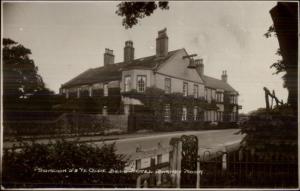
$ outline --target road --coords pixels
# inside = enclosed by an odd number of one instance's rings
[[[174,132],[154,133],[136,134],[116,136],[107,136],[105,137],[111,140],[105,141],[103,141],[103,137],[84,137],[79,140],[91,143],[97,146],[101,146],[105,143],[109,144],[115,142],[116,144],[117,153],[122,154],[130,154],[136,152],[136,147],[138,146],[142,148],[142,150],[149,150],[157,148],[159,142],[162,147],[168,147],[170,141],[172,137],[179,137],[182,135],[196,135],[198,138],[199,146],[199,150],[206,150],[221,149],[226,146],[235,145],[239,143],[244,136],[240,134],[236,134],[240,129],[224,129],[222,130],[217,130],[195,131],[184,131]],[[13,144],[15,144],[18,142],[4,142],[4,148],[11,148]],[[50,142],[49,139],[43,139],[35,142],[44,143]],[[75,138],[67,139],[68,140],[72,140]]]
[[[149,150],[157,148],[159,142],[162,147],[168,147],[170,141],[172,137],[179,137],[182,135],[196,135],[198,138],[199,146],[199,150],[206,150],[210,149],[210,150],[223,148],[226,146],[230,146],[238,143],[243,139],[243,135],[239,134],[235,134],[240,131],[237,129],[225,129],[219,130],[197,131],[187,131],[177,132],[165,134],[158,134],[154,135],[137,137],[122,139],[114,141],[105,141],[105,143],[111,143],[115,142],[116,144],[117,153],[124,154],[128,154],[136,152],[136,147],[139,146],[144,150]],[[97,146],[101,146],[104,142],[94,142]]]

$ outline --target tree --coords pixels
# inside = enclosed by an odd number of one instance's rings
[[[282,56],[282,59],[272,64],[271,67],[276,69],[275,75],[276,74],[283,72],[286,74],[283,77],[284,83],[284,87],[287,88],[289,93],[288,98],[288,103],[293,109],[297,114],[298,104],[297,102],[298,98],[298,85],[297,81],[298,77],[298,31],[298,4],[295,2],[279,2],[270,12],[274,24],[269,27],[268,31],[264,35],[268,38],[274,36],[278,38],[280,49],[278,49],[276,54]]]
[[[4,38],[3,41],[3,93],[4,99],[9,97],[10,98],[23,98],[27,96],[33,95],[34,93],[45,89],[45,85],[42,78],[38,73],[38,67],[34,65],[34,61],[30,58],[31,50],[16,42],[10,39]]]
[[[137,2],[133,2],[129,1],[131,2],[122,2],[117,5],[118,9],[116,12],[117,15],[123,17],[122,24],[126,29],[131,28],[139,22],[139,19],[141,19],[147,16],[150,16],[158,7],[163,10],[167,10],[169,9],[168,2],[166,1],[160,1],[157,3],[154,1]]]

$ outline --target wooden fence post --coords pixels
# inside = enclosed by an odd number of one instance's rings
[[[198,154],[197,159],[197,175],[196,184],[196,188],[200,188],[200,177],[201,173],[200,168],[200,157]]]
[[[223,153],[222,156],[222,170],[226,170],[227,168],[227,153]]]
[[[136,188],[141,188],[141,176],[138,176],[136,183]]]
[[[176,188],[180,188],[181,174],[181,167],[182,151],[182,141],[178,141],[177,148],[177,162],[176,175],[177,173],[176,182]]]

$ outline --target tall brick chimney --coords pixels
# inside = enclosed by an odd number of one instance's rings
[[[124,62],[127,63],[132,62],[130,61],[134,60],[134,51],[133,42],[131,41],[127,41],[125,42],[124,53]]]
[[[204,74],[204,68],[203,59],[202,58],[200,59],[196,59],[195,62],[197,72],[201,75],[199,76],[203,76]]]
[[[104,66],[108,66],[110,64],[114,64],[114,57],[113,50],[111,50],[107,48],[105,49],[104,58]]]
[[[221,78],[223,82],[227,83],[227,77],[228,79],[227,75],[227,71],[225,70],[223,71],[222,72]]]
[[[166,32],[167,30],[166,28],[162,29],[164,30],[158,31],[158,37],[156,39],[156,56],[161,57],[167,56],[168,52],[168,37]]]

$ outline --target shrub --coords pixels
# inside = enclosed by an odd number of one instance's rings
[[[23,148],[18,150],[14,149],[10,150],[4,150],[3,161],[3,183],[4,187],[11,188],[25,187],[29,188],[38,187],[42,188],[45,187],[134,187],[135,180],[134,175],[124,174],[109,173],[110,170],[123,170],[127,161],[126,157],[115,153],[115,144],[105,144],[101,147],[96,147],[96,146],[84,143],[79,144],[77,141],[71,142],[67,142],[63,140],[58,140],[58,141],[45,144],[41,144],[33,142],[31,144],[27,143],[22,143]],[[41,169],[48,170],[52,169],[61,170],[61,172],[42,172]],[[100,170],[104,172],[93,173],[94,170]]]

